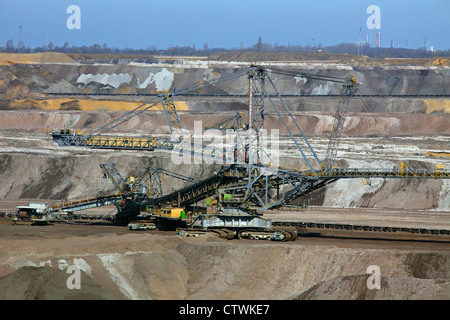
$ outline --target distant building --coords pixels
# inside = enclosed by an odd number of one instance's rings
[[[379,31],[376,36],[376,47],[379,48],[381,47],[381,34]]]

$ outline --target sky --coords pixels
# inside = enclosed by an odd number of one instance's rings
[[[450,50],[450,0],[280,0],[66,0],[0,0],[0,46],[5,46],[9,38],[17,45],[20,35],[18,26],[22,26],[22,38],[25,46],[33,47],[46,45],[47,40],[60,47],[67,41],[70,47],[105,43],[112,48],[148,48],[155,45],[158,49],[166,49],[172,46],[193,46],[200,50],[206,42],[210,48],[217,47],[229,49],[252,46],[260,35],[263,43],[283,45],[333,45],[341,43],[354,43],[371,39],[374,47],[377,32],[381,32],[381,47],[390,47],[393,39],[395,47],[404,47],[408,42],[408,48],[423,48],[425,44],[428,49]],[[377,5],[380,10],[379,29],[369,29],[367,22],[373,15],[373,11],[366,13],[369,5]],[[71,4],[80,8],[79,20],[81,29],[68,29],[67,20],[73,21],[73,11],[66,12]]]

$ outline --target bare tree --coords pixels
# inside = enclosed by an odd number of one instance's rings
[[[6,49],[8,52],[12,52],[14,49],[14,44],[12,39],[11,39],[7,41],[6,45]]]
[[[261,36],[259,36],[258,41],[256,46],[256,50],[258,51],[262,51],[262,43]]]

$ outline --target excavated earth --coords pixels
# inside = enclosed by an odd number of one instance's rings
[[[240,240],[225,241],[212,236],[181,238],[170,232],[131,232],[126,228],[105,223],[87,225],[57,224],[46,226],[13,225],[3,218],[0,222],[0,299],[375,299],[450,299],[450,247],[448,241],[390,240],[344,233],[337,237],[300,236],[298,240],[287,243]],[[183,88],[218,76],[235,72],[249,63],[218,61],[181,61],[152,64],[92,64],[74,63],[59,56],[60,61],[52,63],[46,60],[0,63],[0,212],[13,212],[16,206],[36,202],[51,204],[65,200],[82,199],[116,192],[112,181],[102,178],[100,163],[114,163],[123,176],[140,176],[147,167],[159,167],[197,178],[204,178],[220,168],[221,164],[175,165],[172,154],[161,152],[95,150],[54,146],[48,132],[54,129],[67,128],[92,132],[149,99],[144,96],[90,96],[76,94],[152,93]],[[414,168],[435,170],[437,164],[450,168],[449,157],[450,116],[447,98],[370,98],[356,97],[351,100],[338,155],[338,165],[343,167],[382,169],[398,168],[402,160]],[[310,221],[450,229],[450,181],[437,179],[426,180],[379,179],[340,180],[295,202],[310,205],[310,211],[264,212],[273,221]],[[279,68],[293,68],[315,73],[339,76],[356,74],[363,94],[450,95],[449,68],[441,66],[354,66],[324,62],[277,64]],[[324,157],[337,102],[336,98],[285,98],[296,120],[320,158]],[[213,125],[243,111],[246,118],[247,100],[242,98],[177,97],[176,101],[183,127],[192,130],[197,120],[204,126]],[[169,131],[164,114],[159,109],[143,113],[111,131],[120,134],[168,136]],[[279,129],[278,152],[281,167],[307,168],[281,121],[269,106],[264,122],[268,131]],[[338,86],[300,78],[291,79],[276,75],[272,77],[281,94],[337,94]],[[247,80],[243,78],[205,88],[197,93],[216,94],[246,94]],[[81,290],[67,290],[68,265],[76,265],[82,270]],[[368,266],[379,265],[381,272],[381,289],[368,288]],[[179,181],[168,178],[163,181],[166,193],[182,186]],[[116,212],[113,205],[87,212],[106,215]],[[295,125],[286,114],[282,119],[294,134],[298,135]]]
[[[318,239],[303,237],[294,242],[284,243],[244,240],[221,240],[214,236],[205,236],[197,238],[184,238],[159,232],[130,232],[122,227],[61,225],[45,226],[38,229],[33,226],[13,226],[2,224],[0,243],[0,298],[5,299],[201,299],[251,300],[290,299],[449,299],[449,259],[448,244],[441,244],[421,242],[393,242],[380,240]],[[69,276],[64,269],[70,265],[76,265],[82,270],[81,290],[68,290],[66,284]],[[381,273],[381,289],[371,289],[367,288],[367,268],[372,265],[379,265]]]

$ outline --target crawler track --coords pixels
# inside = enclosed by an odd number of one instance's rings
[[[177,234],[183,237],[194,237],[203,235],[208,234],[216,234],[220,238],[228,240],[237,239],[261,240],[282,241],[293,241],[297,239],[297,232],[294,230],[272,229],[268,230],[262,229],[244,229],[235,231],[225,228],[213,228],[209,229],[189,228],[177,228]]]
[[[278,229],[263,231],[249,229],[251,230],[241,230],[238,234],[238,238],[241,239],[262,240],[285,241],[295,241],[297,238],[297,232],[294,230],[288,230]]]
[[[184,237],[195,237],[204,235],[209,234],[214,234],[218,236],[220,238],[230,240],[235,238],[235,236],[234,232],[228,229],[214,229],[216,228],[208,229],[186,228],[178,228],[176,231],[177,235]]]

